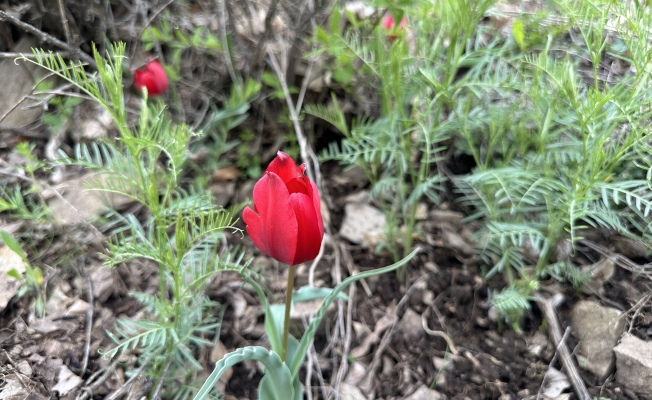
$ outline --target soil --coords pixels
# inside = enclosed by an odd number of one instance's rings
[[[403,400],[425,385],[449,399],[536,399],[549,366],[561,369],[549,337],[548,325],[535,303],[519,324],[520,330],[494,315],[489,294],[506,286],[502,275],[484,280],[485,267],[477,257],[447,243],[444,232],[452,232],[471,245],[467,234],[475,229],[473,224],[439,224],[427,218],[420,224],[419,254],[411,261],[401,282],[395,274],[388,274],[356,284],[349,310],[343,301],[340,312],[334,312],[315,339],[315,355],[319,370],[313,371],[309,390],[314,398],[323,398],[329,387],[342,382],[338,377],[344,356],[347,372],[342,379],[364,389],[366,398]],[[63,364],[84,382],[97,373],[107,371],[113,362],[102,357],[100,351],[113,345],[105,332],[114,331],[117,318],[138,318],[144,315],[142,304],[129,295],[129,291],[154,292],[158,286],[157,268],[145,262],[134,262],[119,266],[104,276],[99,267],[104,244],[96,240],[94,231],[84,224],[68,226],[29,223],[0,214],[0,229],[13,226],[15,236],[23,243],[30,260],[44,269],[50,315],[60,315],[44,325],[34,316],[34,303],[27,297],[14,297],[0,314],[0,391],[9,384],[5,377],[19,370],[22,383],[32,399],[74,399],[83,393],[79,385],[65,396],[57,385],[61,378],[57,374]],[[354,271],[363,271],[391,264],[393,260],[370,249],[350,244],[338,236],[346,196],[368,188],[365,180],[349,179],[343,184],[341,167],[326,163],[321,169],[332,204],[330,211],[332,240],[318,266],[315,279],[328,288]],[[234,274],[223,274],[208,290],[212,298],[227,306],[219,339],[229,351],[247,345],[269,345],[260,329],[263,321],[259,303]],[[647,291],[648,280],[619,267],[600,296],[577,293],[568,283],[545,282],[540,292],[547,296],[562,291],[567,300],[558,310],[562,326],[568,326],[569,311],[578,299],[589,297],[625,312]],[[256,363],[239,363],[224,386],[226,399],[254,399],[262,372]],[[28,129],[0,130],[0,160],[7,160],[19,137],[36,145],[35,152],[43,158],[49,138],[48,127],[36,120]],[[268,286],[277,299],[282,299],[285,269],[262,256],[249,240],[238,235],[229,238],[229,244],[245,244],[266,278]],[[123,386],[136,366],[136,352],[119,357],[114,369],[92,393],[92,399],[102,400]],[[600,383],[589,372],[579,369],[591,396],[616,400],[640,398],[611,379]],[[94,283],[91,331],[86,330],[89,313],[62,313],[77,299],[88,300],[88,281]],[[88,50],[89,41],[102,36],[95,26],[86,24],[70,28],[81,34],[82,49]],[[197,117],[198,95],[186,88],[179,95],[191,111],[186,117]],[[46,18],[40,28],[54,36],[65,39],[58,18]],[[0,21],[0,38],[11,37],[11,44],[26,33],[14,26]],[[139,379],[125,398],[136,399],[153,386],[149,379]],[[265,150],[273,154],[279,127],[269,126],[262,141]],[[205,379],[214,366],[207,349],[196,356],[207,368],[196,379]],[[633,333],[647,338],[650,321],[644,318],[633,322]],[[590,249],[577,249],[577,263],[586,264],[599,257]],[[455,174],[470,170],[473,166],[463,156],[450,167]],[[315,127],[321,144],[328,138],[337,138],[326,124]],[[72,20],[85,21],[78,13],[79,2],[64,1]],[[250,190],[252,181],[240,176],[234,193]],[[270,112],[252,115],[248,127],[256,126],[259,117],[270,125]],[[113,41],[128,36],[122,28],[107,30]],[[438,206],[427,204],[428,211],[456,209],[453,202]],[[152,18],[164,3],[147,2]],[[0,174],[0,184],[16,183],[16,177]],[[307,283],[306,269],[300,270],[296,286]],[[116,16],[128,20],[128,11],[116,6]],[[202,76],[200,81],[225,79],[226,71],[217,71],[224,74],[218,77]],[[572,335],[565,342],[572,351],[578,340]],[[75,141],[67,135],[61,146],[68,149]],[[87,345],[89,349],[86,369],[82,371]],[[112,284],[95,292],[103,280]],[[0,51],[11,51],[11,45],[0,45]],[[139,209],[122,210],[139,215]],[[456,198],[452,190],[446,198]],[[365,379],[360,372],[370,371]],[[572,398],[570,387],[564,391]],[[99,229],[109,229],[98,222]],[[336,251],[343,261],[336,261]],[[204,6],[201,1],[191,7]],[[3,161],[2,169],[11,163]]]

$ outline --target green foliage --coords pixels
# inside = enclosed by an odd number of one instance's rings
[[[151,51],[157,45],[165,45],[171,49],[171,68],[165,70],[169,73],[171,79],[176,81],[180,79],[179,75],[181,59],[185,52],[190,50],[210,55],[221,56],[223,53],[223,47],[217,36],[205,27],[195,27],[193,31],[187,32],[178,26],[174,26],[169,20],[169,14],[165,13],[162,19],[160,17],[160,27],[154,26],[150,26],[144,30],[141,39],[145,51]]]
[[[7,212],[10,217],[23,220],[46,221],[49,219],[50,213],[48,208],[42,203],[34,200],[18,186],[8,187],[4,187],[0,186],[0,212]]]
[[[94,172],[97,178],[94,189],[123,195],[141,204],[149,214],[143,223],[132,215],[109,214],[112,230],[105,256],[106,265],[111,266],[136,260],[148,260],[159,269],[159,289],[158,294],[132,293],[147,309],[149,317],[136,321],[127,319],[119,321],[113,333],[108,333],[117,346],[105,353],[110,357],[137,347],[141,363],[150,365],[150,374],[171,384],[179,377],[188,382],[193,372],[203,368],[195,358],[196,350],[210,343],[201,337],[219,331],[219,321],[215,318],[217,305],[204,294],[212,277],[224,270],[242,271],[247,265],[240,254],[228,249],[220,255],[217,250],[225,229],[233,229],[234,217],[244,205],[236,206],[227,210],[215,205],[209,192],[181,187],[181,177],[187,167],[186,156],[191,140],[202,136],[185,125],[172,122],[162,102],[143,100],[138,120],[133,123],[127,117],[122,90],[122,68],[125,48],[123,44],[109,47],[109,58],[103,59],[96,51],[94,55],[98,70],[97,74],[88,75],[81,65],[68,64],[61,58],[47,57],[42,51],[35,51],[35,62],[73,84],[105,108],[113,118],[119,134],[117,140],[106,139],[96,143],[78,145],[72,158],[63,153],[57,164],[81,166]],[[243,94],[234,95],[235,101],[257,92],[250,84]],[[234,122],[225,117],[217,129],[228,130]],[[184,386],[181,399],[191,396],[195,393],[190,386]]]
[[[350,125],[334,97],[331,106],[306,106],[305,112],[325,119],[345,135],[340,145],[332,144],[322,157],[362,167],[372,185],[372,195],[386,213],[390,239],[397,238],[397,227],[405,225],[402,243],[407,252],[413,233],[412,209],[424,196],[437,204],[443,174],[434,170],[444,144],[453,143],[455,154],[468,153],[476,164],[471,174],[454,178],[463,205],[472,212],[468,219],[485,222],[474,238],[480,255],[488,267],[487,277],[503,273],[509,287],[492,298],[501,313],[517,323],[540,279],[551,276],[580,285],[586,279],[567,257],[557,258],[558,249],[581,240],[584,228],[602,229],[634,238],[652,239],[650,226],[652,167],[650,146],[645,138],[652,112],[652,96],[643,88],[649,85],[652,55],[646,40],[651,15],[642,7],[616,1],[558,0],[551,10],[517,17],[508,36],[481,22],[494,0],[468,0],[451,2],[413,2],[409,5],[378,1],[398,21],[405,14],[410,36],[389,40],[384,29],[334,9],[329,26],[316,31],[317,53],[327,55],[332,71],[354,69],[352,78],[336,79],[354,98],[359,91],[350,84],[365,85],[378,100],[378,115],[357,116]],[[606,54],[634,67],[632,71],[614,77],[604,68]]]
[[[455,90],[452,104],[455,114],[448,121],[459,126],[458,149],[472,156],[477,166],[472,173],[455,181],[463,196],[463,202],[475,211],[469,219],[484,218],[487,224],[478,232],[476,242],[484,260],[491,267],[487,275],[505,272],[509,285],[492,299],[500,312],[516,322],[528,307],[528,298],[537,285],[537,279],[547,276],[569,279],[576,286],[587,280],[568,259],[556,257],[557,249],[582,239],[582,230],[590,227],[609,231],[633,238],[652,239],[649,214],[652,209],[649,181],[639,166],[649,168],[649,147],[645,138],[651,114],[652,97],[639,84],[649,81],[649,75],[637,70],[607,81],[601,63],[611,44],[605,31],[608,22],[622,16],[624,22],[613,25],[627,51],[611,55],[640,68],[649,68],[652,53],[633,38],[647,37],[646,27],[650,17],[639,8],[613,1],[594,2],[558,0],[557,7],[570,23],[554,27],[539,46],[514,32],[514,42],[497,39],[484,48],[477,44],[467,46],[463,57],[469,70],[454,82]],[[525,18],[512,29],[537,32],[536,21]],[[569,37],[567,31],[572,28],[579,29],[579,35]],[[535,269],[524,269],[534,263]],[[433,79],[439,87],[441,79]],[[588,59],[590,68],[584,67]]]
[[[238,140],[229,140],[229,132],[240,125],[248,116],[250,104],[258,95],[262,85],[252,79],[245,82],[234,82],[231,88],[230,95],[225,101],[222,109],[213,109],[211,119],[204,125],[203,130],[206,134],[202,139],[194,143],[191,148],[196,150],[203,149],[208,150],[208,158],[201,167],[195,165],[196,169],[204,173],[210,173],[216,169],[225,165],[221,159],[221,155],[238,146],[238,157],[236,165],[247,172],[252,178],[258,176],[260,156],[250,154],[250,143],[255,140],[255,136],[246,131],[241,132]]]
[[[15,268],[8,270],[6,274],[22,282],[16,294],[21,297],[27,295],[34,298],[35,313],[38,318],[42,318],[45,305],[46,296],[44,287],[43,286],[44,280],[41,268],[32,266],[22,248],[15,238],[5,231],[0,230],[0,239],[6,246],[20,257],[25,267],[25,274],[24,278]],[[2,263],[3,259],[0,259],[0,263]]]
[[[55,132],[61,130],[65,122],[71,119],[74,106],[80,104],[84,99],[77,97],[69,97],[61,98],[60,96],[56,96],[49,102],[50,106],[54,107],[54,111],[47,113],[43,116],[43,123],[49,126],[52,131]]]
[[[209,391],[216,384],[220,377],[230,366],[245,360],[254,360],[262,362],[265,366],[265,375],[260,383],[258,396],[262,400],[299,400],[303,398],[303,392],[299,378],[299,372],[314,337],[331,303],[338,298],[346,301],[347,297],[341,292],[354,282],[396,270],[408,263],[417,253],[420,249],[416,249],[401,260],[389,266],[357,274],[349,277],[332,289],[323,288],[303,287],[296,291],[292,298],[293,303],[323,298],[323,302],[300,340],[289,335],[287,360],[284,364],[279,356],[282,349],[281,338],[284,322],[284,305],[270,305],[260,285],[250,277],[245,274],[244,279],[253,286],[263,305],[265,317],[265,329],[272,348],[272,351],[259,347],[247,347],[239,349],[226,355],[216,364],[215,368],[193,400],[202,400],[206,398]]]
[[[311,105],[305,107],[304,111],[328,121],[341,131],[344,136],[340,145],[332,143],[322,156],[323,160],[337,160],[346,165],[356,165],[363,169],[372,186],[372,196],[384,212],[388,222],[387,241],[383,246],[389,249],[395,259],[399,258],[399,247],[403,247],[403,256],[410,251],[416,227],[415,215],[418,203],[426,197],[437,205],[444,177],[434,171],[436,163],[442,160],[443,142],[451,136],[453,128],[446,120],[446,110],[451,104],[451,96],[440,86],[432,87],[426,78],[432,72],[423,68],[448,60],[447,50],[441,41],[448,33],[438,38],[430,21],[440,4],[432,2],[394,5],[388,10],[400,21],[404,14],[408,20],[408,27],[419,41],[428,41],[428,46],[418,43],[415,49],[403,34],[391,41],[383,27],[355,21],[353,16],[346,14],[351,29],[342,30],[340,10],[335,9],[331,17],[330,32],[323,29],[317,31],[317,39],[321,46],[316,52],[330,55],[332,70],[343,71],[339,78],[334,74],[334,78],[344,85],[354,82],[370,87],[378,97],[380,115],[364,115],[354,118],[350,127],[334,96],[332,106]],[[482,15],[479,9],[485,5],[472,3],[470,10],[457,10],[461,13],[473,12],[478,18],[471,23],[476,24]],[[455,76],[455,71],[450,68],[449,73]],[[406,228],[398,231],[401,224]]]
[[[13,218],[43,222],[47,222],[50,216],[50,212],[44,200],[41,195],[41,189],[39,185],[33,183],[26,189],[18,185],[12,185],[0,186],[0,212],[6,212]],[[36,182],[35,177],[35,172],[43,168],[44,164],[34,153],[35,146],[26,141],[22,141],[15,146],[14,152],[22,158],[23,162],[15,167],[17,173],[21,174],[25,174],[30,178],[32,182]]]

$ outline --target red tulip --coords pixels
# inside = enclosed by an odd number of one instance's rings
[[[395,21],[393,17],[390,13],[387,13],[383,19],[381,25],[386,31],[390,32],[394,30],[395,26]],[[407,18],[402,18],[399,28],[402,32],[407,24]],[[390,34],[388,37],[391,42],[397,39],[397,35]]]
[[[295,265],[315,259],[319,252],[324,230],[320,207],[320,197],[316,184],[308,179],[304,174],[305,166],[297,167],[294,161],[286,153],[278,152],[277,156],[269,165],[264,175],[254,186],[253,195],[254,208],[246,207],[243,216],[247,231],[256,246],[265,254],[288,265]]]
[[[151,60],[141,69],[134,71],[134,84],[137,89],[142,91],[143,87],[147,89],[148,96],[153,97],[163,94],[169,88],[169,81],[164,68],[157,60]]]

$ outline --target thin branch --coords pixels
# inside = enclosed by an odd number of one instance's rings
[[[315,172],[314,164],[315,160],[311,160],[308,150],[308,143],[300,125],[298,115],[291,96],[289,90],[284,74],[275,56],[272,52],[268,52],[270,63],[276,74],[281,84],[284,95],[289,109],[290,115],[300,148],[301,156],[304,163],[306,164],[308,177],[313,181],[319,184],[319,183],[315,178],[317,172]],[[314,161],[312,163],[308,161]]]
[[[570,325],[566,329],[559,346],[558,345],[556,349],[553,357],[549,364],[548,371],[555,364],[559,354],[559,350],[560,346],[564,345],[571,331]],[[543,389],[547,380],[548,374],[546,373],[543,378],[537,395],[536,400],[540,400],[539,399],[543,391]]]
[[[560,325],[555,311],[555,307],[561,304],[564,300],[564,296],[558,293],[548,300],[537,294],[534,296],[539,307],[545,316],[549,324],[549,328],[550,334],[559,354],[563,367],[568,375],[577,396],[581,400],[592,400],[582,379],[579,374],[577,368],[574,363],[569,351],[563,342]]]
[[[80,371],[80,376],[83,376],[87,368],[90,350],[90,345],[92,329],[93,319],[93,286],[90,277],[87,277],[87,301],[89,306],[85,314],[85,335],[84,352],[81,370]]]
[[[265,29],[260,39],[259,40],[250,62],[249,69],[247,74],[249,77],[260,62],[264,54],[265,44],[268,35],[271,30],[271,24],[274,17],[276,16],[279,0],[272,0],[267,12],[265,20]]]
[[[59,11],[61,19],[62,24],[64,29],[64,33],[66,38],[66,43],[71,43],[71,36],[67,17],[65,7],[63,3],[63,0],[58,0]]]
[[[5,52],[0,52],[0,59],[23,58],[34,59],[37,57],[33,54],[29,53]],[[49,57],[61,57],[68,58],[76,53],[70,52],[54,52],[52,53],[47,53],[42,56]]]
[[[137,370],[131,378],[124,383],[120,388],[113,392],[110,396],[106,397],[106,400],[115,400],[127,391],[136,380],[140,378],[140,377],[149,366],[150,362],[146,362]]]
[[[4,11],[0,10],[0,21],[7,21],[35,36],[43,42],[49,43],[54,45],[75,55],[80,59],[95,68],[96,68],[95,60],[90,56],[82,51],[78,48],[75,48],[68,44],[38,29],[31,25],[21,21]]]
[[[219,9],[220,23],[220,37],[223,48],[225,52],[225,62],[230,76],[233,83],[237,83],[238,81],[237,76],[234,69],[231,57],[231,51],[227,38],[226,25],[227,23],[226,19],[225,0],[217,0],[218,5]]]

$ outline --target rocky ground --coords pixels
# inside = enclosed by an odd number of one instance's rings
[[[350,289],[348,302],[339,302],[319,332],[303,375],[308,398],[376,399],[652,399],[652,276],[646,247],[637,241],[588,230],[572,256],[593,277],[580,291],[554,280],[543,283],[518,329],[499,317],[489,301],[492,292],[506,286],[502,275],[484,280],[485,267],[474,251],[471,237],[477,227],[462,220],[467,215],[451,200],[436,206],[425,202],[417,209],[419,254],[410,262],[403,283],[393,273],[362,281]],[[42,223],[0,214],[0,228],[20,239],[31,263],[42,268],[46,290],[43,319],[36,316],[34,298],[17,296],[20,284],[6,273],[13,268],[24,272],[23,260],[6,246],[0,246],[0,399],[144,399],[154,385],[135,364],[137,351],[108,360],[101,354],[113,344],[107,336],[119,318],[143,316],[143,306],[128,294],[131,290],[154,293],[158,285],[157,267],[145,261],[123,264],[114,269],[102,268],[101,255],[110,229],[101,220],[105,201],[118,211],[138,215],[139,209],[123,198],[98,199],[84,189],[88,177],[82,170],[53,169],[35,177],[52,212],[52,222]],[[298,268],[297,287],[309,282],[330,288],[350,274],[391,264],[391,258],[372,251],[382,238],[385,222],[382,212],[368,199],[368,183],[361,172],[326,163],[321,166],[328,223],[327,241],[314,269],[308,263]],[[42,122],[43,108],[22,109],[29,99],[38,70],[15,64],[12,56],[0,60],[0,87],[8,88],[0,101],[0,186],[35,183],[18,169],[25,161],[12,152],[20,141],[30,141],[42,159],[53,158],[58,148],[69,149],[76,143],[110,135],[112,125],[106,114],[87,102],[78,105],[64,127],[57,131]],[[234,274],[225,273],[212,283],[208,295],[227,306],[218,340],[196,357],[207,367],[200,381],[224,353],[247,345],[267,345],[260,305],[253,291]],[[228,205],[250,198],[254,181],[233,167],[219,167],[208,184],[219,204]],[[240,363],[220,384],[227,399],[253,399],[263,371],[256,363]],[[285,292],[286,269],[258,252],[248,238],[233,234],[228,242],[245,245],[278,302]],[[59,19],[35,12],[35,2],[10,2],[0,7],[47,34],[65,40],[67,34]],[[24,27],[0,18],[0,52],[17,53],[42,42],[43,37],[28,33]],[[65,2],[73,34],[90,36],[67,40],[88,53],[88,42],[95,39],[101,22],[111,18],[92,7],[97,27],[85,30],[79,2]],[[125,39],[139,55],[135,32],[144,23],[135,11],[115,6],[112,18],[135,23],[102,28],[111,40]],[[256,108],[251,118],[266,121],[262,164],[282,145],[268,112]],[[146,6],[153,20],[167,7],[178,17],[201,19],[203,2],[180,7],[153,1]],[[201,113],[190,89],[179,90],[190,122]],[[294,329],[301,330],[316,308],[309,306],[295,310]],[[324,146],[332,135],[324,126],[316,146]],[[242,33],[237,40],[245,41],[247,33],[262,41],[264,31]],[[309,96],[323,99],[329,89],[323,87]],[[200,85],[214,76],[200,76],[193,84]],[[472,168],[461,159],[457,168]],[[255,58],[256,45],[247,51]]]

